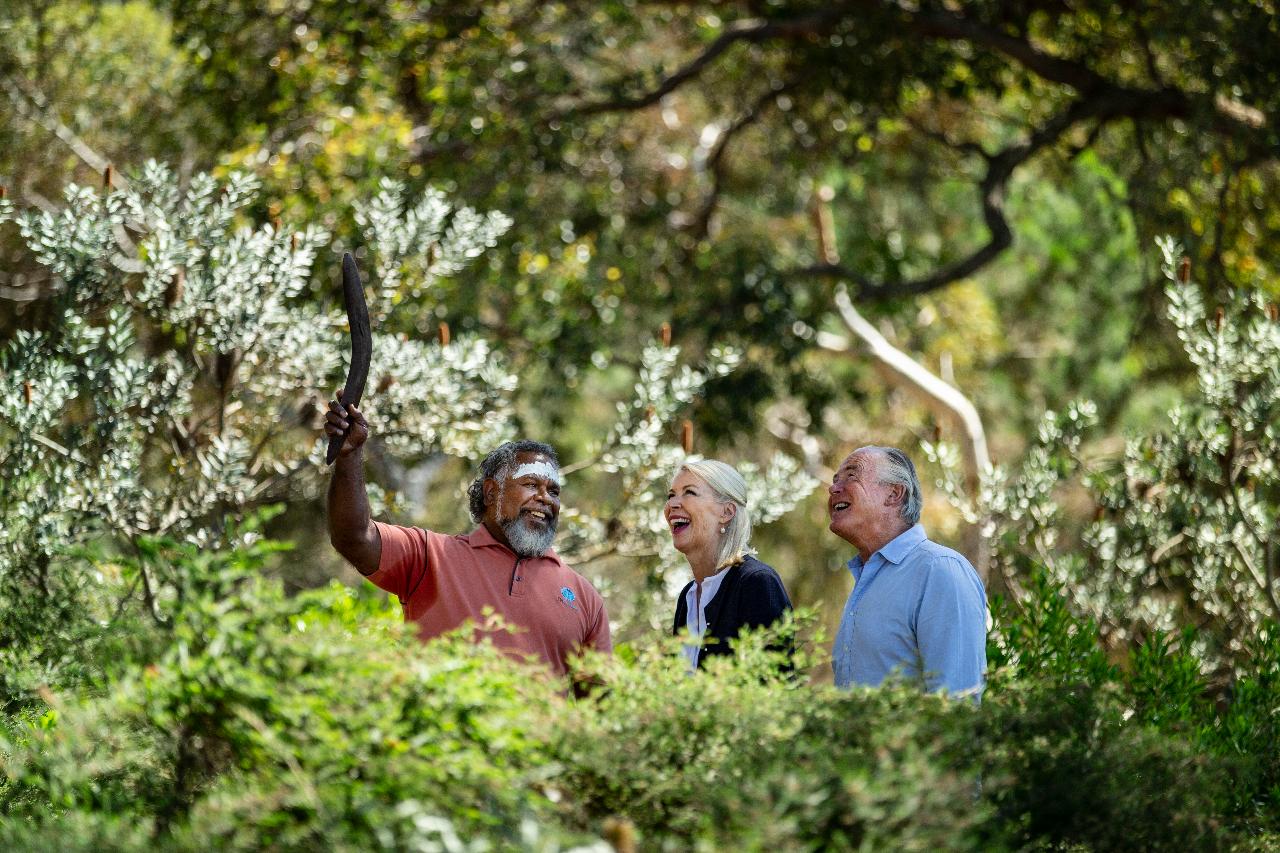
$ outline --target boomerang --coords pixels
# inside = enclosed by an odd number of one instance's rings
[[[347,404],[359,404],[367,381],[372,351],[371,331],[368,309],[357,266],[351,253],[344,253],[342,266],[343,294],[350,329],[351,359],[344,388],[339,400],[345,412]],[[325,464],[332,464],[336,459],[351,428],[350,424],[342,434],[330,437]]]

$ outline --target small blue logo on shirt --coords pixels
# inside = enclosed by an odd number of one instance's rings
[[[578,608],[575,603],[576,599],[575,593],[568,587],[562,587],[560,591],[561,600],[568,606],[575,610]]]

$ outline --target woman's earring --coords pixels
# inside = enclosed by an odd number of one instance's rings
[[[726,528],[722,525],[719,529],[719,533],[723,534],[726,532]]]

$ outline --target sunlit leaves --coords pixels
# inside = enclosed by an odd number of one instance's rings
[[[1280,312],[1259,290],[1241,290],[1221,307],[1210,310],[1200,287],[1189,280],[1179,245],[1168,239],[1159,241],[1167,287],[1169,317],[1198,380],[1198,395],[1170,410],[1166,429],[1129,439],[1119,459],[1085,464],[1081,445],[1096,416],[1091,406],[1083,405],[1060,416],[1047,415],[1023,462],[1013,473],[999,468],[985,475],[976,501],[965,498],[954,474],[955,454],[944,448],[928,449],[950,472],[946,488],[973,521],[982,523],[995,548],[994,566],[1017,594],[1019,560],[1029,555],[1055,584],[1067,590],[1074,606],[1096,619],[1111,642],[1131,642],[1191,623],[1204,631],[1197,653],[1207,668],[1238,666],[1248,638],[1280,614],[1280,548],[1276,544],[1280,512],[1280,429]],[[1063,484],[1083,474],[1097,507],[1094,520],[1082,530],[1078,544],[1063,537]]]
[[[415,202],[408,199],[404,183],[383,178],[380,191],[371,202],[357,207],[356,220],[364,230],[366,239],[378,249],[375,258],[379,299],[374,313],[385,315],[406,288],[414,297],[430,291],[437,279],[456,274],[496,243],[512,224],[511,218],[498,211],[481,213],[464,206],[455,208],[442,191],[428,187]]]
[[[125,188],[102,192],[70,186],[66,207],[55,212],[16,213],[4,207],[35,258],[61,282],[61,321],[42,334],[20,333],[0,357],[0,492],[5,498],[5,533],[0,536],[0,582],[13,582],[17,569],[50,563],[59,550],[97,536],[133,541],[140,535],[164,533],[211,545],[220,540],[224,518],[265,502],[315,493],[326,474],[318,448],[318,410],[344,370],[345,323],[298,298],[315,277],[315,261],[329,238],[323,228],[254,223],[248,212],[259,192],[256,178],[234,172],[224,182],[201,174],[182,184],[167,166],[148,162]],[[509,396],[516,383],[484,341],[462,340],[443,348],[379,335],[374,383],[383,388],[370,410],[377,419],[376,433],[388,451],[412,459],[443,452],[474,458],[511,432]],[[455,272],[493,242],[508,222],[499,214],[471,216],[434,194],[420,202],[408,202],[410,223],[381,222],[388,235],[421,234],[422,212],[439,203],[452,215],[436,235],[452,259],[431,269],[435,277]]]

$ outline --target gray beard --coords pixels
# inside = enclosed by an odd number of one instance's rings
[[[508,521],[498,520],[513,551],[519,556],[523,558],[542,556],[550,547],[556,533],[557,519],[550,519],[545,530],[538,532],[531,529],[518,517]]]

